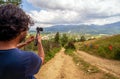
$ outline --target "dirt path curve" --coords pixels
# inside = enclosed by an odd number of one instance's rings
[[[102,70],[108,73],[110,73],[114,75],[119,77],[120,79],[120,61],[116,61],[104,59],[91,55],[82,51],[77,51],[77,54],[83,59],[87,62],[89,62],[91,64],[96,66]]]
[[[64,49],[62,49],[59,53],[55,54],[57,55],[47,63],[44,65],[42,67],[40,71],[36,76],[37,79],[80,79],[80,76],[79,71],[72,60],[72,58],[64,54]]]

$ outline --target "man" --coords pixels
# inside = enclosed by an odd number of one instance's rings
[[[16,6],[11,4],[8,4],[4,5],[0,5],[0,79],[34,79],[34,73],[35,75],[38,71],[43,62],[44,58],[44,53],[41,41],[41,38],[39,34],[38,36],[38,55],[32,52],[19,50],[17,47],[19,47],[22,45],[18,45],[26,36],[30,23],[31,23],[30,18],[23,10]],[[32,39],[26,42],[25,44],[30,42],[34,40],[34,38],[32,38]]]

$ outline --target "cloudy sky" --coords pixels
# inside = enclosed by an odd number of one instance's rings
[[[115,22],[119,22],[120,20],[120,0],[23,0],[22,8],[32,17],[38,27],[39,26],[46,27],[56,25],[67,25],[71,24],[75,25],[84,24],[90,25],[92,24],[101,25],[110,24]]]

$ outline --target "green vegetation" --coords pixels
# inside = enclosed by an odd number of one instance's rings
[[[96,40],[93,42],[89,41],[88,43],[88,41],[79,43],[79,49],[85,51],[86,51],[91,54],[92,54],[106,58],[111,59],[120,60],[120,35],[114,35],[116,36],[105,37],[98,40]]]
[[[81,36],[80,41],[82,42],[86,41],[86,40],[85,36]]]
[[[60,36],[58,31],[55,36],[54,40],[56,43],[60,43]]]
[[[64,47],[68,42],[68,36],[66,34],[62,34],[64,35],[61,37],[61,45]]]
[[[23,0],[0,0],[0,5],[3,4],[7,4],[11,3],[15,5],[20,5],[22,1]]]
[[[65,49],[65,53],[69,55],[73,55],[73,50],[74,52],[76,48],[75,47],[73,40],[68,40],[70,41],[66,44]]]
[[[45,62],[49,61],[50,59],[54,57],[56,53],[60,51],[61,47],[60,44],[53,42],[55,41],[49,40],[45,40],[41,43],[43,43],[43,47],[45,52],[46,57],[45,55]]]
[[[61,48],[54,48],[49,51],[47,51],[45,55],[46,55],[45,58],[45,63],[54,57],[56,53],[60,51]]]

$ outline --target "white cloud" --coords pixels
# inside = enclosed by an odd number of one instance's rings
[[[60,10],[54,11],[50,11],[42,10],[39,12],[35,11],[31,11],[31,13],[29,14],[35,21],[36,22],[50,24],[57,24],[70,23],[75,23],[80,20],[81,16],[78,16],[80,15],[76,12],[72,11],[58,11]],[[78,18],[80,19],[77,19]]]
[[[113,23],[118,22],[120,21],[120,16],[116,16],[118,17],[112,17],[100,19],[91,19],[84,23],[85,24],[89,25],[92,24],[100,25],[109,24]]]
[[[49,25],[48,24],[52,25],[57,24],[79,24],[83,23],[88,24],[94,24],[103,25],[108,23],[112,23],[115,22],[120,21],[120,8],[119,10],[120,6],[120,0],[29,0],[27,1],[33,4],[33,5],[41,8],[41,11],[37,12],[39,11],[31,11],[31,13],[29,13],[33,19],[37,22],[44,24],[45,24]]]

